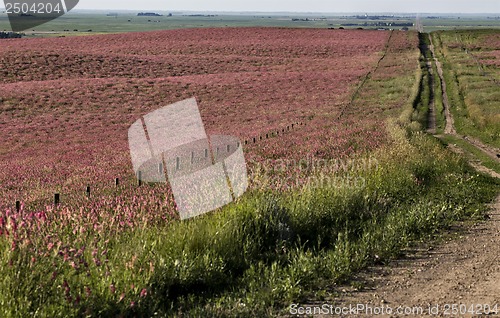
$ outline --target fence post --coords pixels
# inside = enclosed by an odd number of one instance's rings
[[[138,185],[141,186],[142,184],[142,173],[139,169],[138,174]]]
[[[59,193],[55,193],[54,196],[54,205],[58,205],[60,202],[60,195]]]
[[[118,188],[119,184],[119,178],[115,178],[115,186],[117,186]]]
[[[16,211],[19,212],[20,212],[20,208],[21,206],[20,201],[16,201]]]
[[[89,198],[90,196],[90,191],[91,193],[90,188],[90,186],[87,186],[86,189],[86,193]]]

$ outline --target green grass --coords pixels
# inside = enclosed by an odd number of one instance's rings
[[[482,76],[482,70],[472,56],[461,49],[461,45],[468,47],[475,47],[475,50],[490,50],[486,41],[487,36],[499,34],[499,31],[491,30],[471,30],[456,32],[437,32],[432,34],[439,58],[442,62],[447,91],[456,128],[460,134],[473,136],[485,143],[500,148],[500,109],[498,85],[487,76]],[[500,71],[491,67],[488,71],[492,76],[498,76]]]
[[[458,16],[449,16],[447,17],[440,17],[436,19],[430,19],[424,16],[421,20],[424,26],[424,31],[428,33],[440,30],[478,30],[485,29],[500,28],[500,19],[489,19],[483,15],[482,17],[476,16],[461,16],[459,19]],[[492,14],[490,17],[499,15]]]
[[[333,175],[340,178],[357,177],[364,181],[357,187],[330,182],[333,174],[324,172],[313,175],[310,183],[286,192],[274,192],[264,189],[257,189],[247,193],[237,201],[215,212],[182,222],[175,222],[166,227],[152,226],[123,232],[108,239],[106,261],[99,265],[93,261],[94,237],[82,237],[79,244],[86,247],[81,256],[87,264],[83,269],[70,267],[62,255],[47,255],[34,261],[27,249],[13,248],[10,239],[0,239],[0,317],[41,317],[178,316],[263,317],[287,314],[289,304],[336,295],[331,291],[331,285],[349,281],[353,274],[370,265],[400,257],[404,250],[416,243],[434,238],[457,221],[483,219],[487,205],[500,191],[500,182],[471,170],[463,158],[446,150],[440,142],[420,130],[421,123],[411,121],[425,115],[427,87],[421,82],[426,79],[418,62],[418,52],[409,54],[389,53],[384,65],[394,65],[397,60],[413,57],[399,77],[406,89],[393,89],[394,79],[383,74],[375,74],[369,79],[354,104],[362,105],[390,92],[400,106],[394,109],[386,124],[389,144],[368,155],[377,165],[371,169],[349,171]],[[76,236],[70,228],[57,233],[62,242],[73,242]]]
[[[452,144],[456,145],[464,150],[465,150],[465,155],[468,160],[477,161],[484,166],[500,174],[500,164],[495,160],[491,158],[483,152],[472,145],[468,142],[456,137],[447,135],[440,138],[444,141],[445,144]]]
[[[344,282],[355,272],[377,261],[385,262],[401,255],[401,251],[416,241],[427,240],[457,221],[467,219],[481,219],[485,210],[484,204],[492,200],[500,188],[499,183],[473,172],[461,158],[446,151],[435,139],[420,132],[410,132],[396,124],[390,124],[393,144],[372,155],[380,162],[377,169],[364,173],[366,187],[355,189],[331,187],[306,187],[282,194],[258,191],[248,194],[238,202],[218,212],[185,222],[176,223],[167,228],[146,228],[112,238],[108,267],[112,271],[93,266],[93,275],[88,276],[73,269],[56,258],[32,264],[29,255],[20,250],[13,252],[5,240],[1,248],[2,271],[0,309],[3,317],[27,316],[46,317],[88,315],[95,316],[111,316],[119,314],[147,316],[184,314],[226,316],[267,316],[283,312],[291,302],[300,302],[320,290],[327,294],[328,284]],[[64,272],[73,293],[90,288],[93,294],[77,305],[69,303],[60,287],[65,282],[51,279],[53,269]],[[118,296],[110,292],[110,285],[114,284],[118,290],[129,290],[131,284],[142,287],[146,281],[149,297],[137,298],[138,290],[132,290],[118,303]],[[151,261],[155,267],[154,274],[148,270]]]
[[[342,24],[357,23],[370,23],[381,22],[378,20],[359,20],[347,17],[331,15],[290,13],[274,14],[256,13],[226,14],[211,16],[187,16],[176,13],[171,17],[166,15],[159,17],[138,17],[136,12],[120,12],[117,17],[106,16],[107,12],[92,12],[72,12],[50,22],[35,28],[37,36],[85,35],[99,33],[113,33],[147,31],[189,28],[220,27],[248,27],[252,26],[273,27],[318,28],[339,28]],[[10,30],[6,14],[0,13],[0,30]],[[384,22],[412,23],[413,19],[403,18],[395,18]],[[291,21],[295,18],[310,20],[308,21]],[[367,29],[375,29],[378,27],[369,27],[361,26]],[[345,28],[357,28],[353,27],[345,26]],[[25,32],[32,33],[32,29]],[[79,31],[74,32],[75,28]],[[45,32],[54,32],[48,34]]]
[[[55,20],[35,28],[35,37],[73,36],[106,33],[114,33],[161,30],[185,28],[224,27],[243,27],[256,26],[271,27],[338,28],[342,26],[347,29],[361,27],[367,29],[377,29],[377,26],[365,26],[364,23],[371,24],[382,22],[391,23],[415,23],[415,18],[404,15],[379,19],[356,19],[349,15],[342,15],[327,13],[323,14],[287,13],[278,14],[254,13],[242,13],[224,14],[212,16],[186,16],[175,11],[172,17],[167,16],[168,12],[161,12],[166,16],[158,17],[136,17],[137,11],[119,12],[118,16],[106,16],[111,11],[74,11]],[[422,16],[422,21],[426,32],[442,30],[500,28],[500,20],[489,18],[483,15],[471,16],[442,16],[436,19],[430,19]],[[5,13],[0,12],[0,30],[11,30]],[[308,19],[310,21],[292,21],[293,18]],[[385,26],[388,28],[401,29],[401,27]],[[354,26],[346,26],[346,24],[358,24]],[[32,30],[28,30],[29,35],[34,32]]]

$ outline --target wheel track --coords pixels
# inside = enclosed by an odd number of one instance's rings
[[[500,195],[493,204],[485,222],[481,222],[468,229],[462,229],[459,237],[437,247],[424,246],[412,251],[405,259],[395,261],[385,267],[375,266],[357,275],[354,279],[366,286],[360,291],[350,285],[338,288],[340,295],[331,302],[335,306],[345,307],[367,304],[373,307],[389,306],[395,308],[402,306],[428,309],[430,305],[440,305],[440,312],[434,316],[424,310],[422,313],[405,315],[405,317],[451,317],[444,312],[444,304],[463,304],[467,306],[482,304],[496,306],[499,311],[489,316],[500,316]],[[456,132],[448,101],[442,68],[434,53],[432,45],[431,46],[432,53],[438,69],[438,74],[443,86],[443,103],[445,108],[446,126],[445,133],[463,139],[484,152],[485,148],[471,141],[469,137],[461,138]],[[477,169],[499,179],[499,174],[479,164],[471,163]],[[450,150],[457,152],[464,150],[450,144]],[[475,317],[479,315],[470,313],[459,316],[468,317]],[[398,317],[402,315],[377,315],[377,317]],[[361,315],[368,318],[374,315]],[[349,315],[340,315],[340,317],[349,317]],[[318,302],[312,305],[321,306]],[[322,314],[316,317],[327,317]]]
[[[442,90],[442,98],[446,124],[445,125],[444,134],[450,135],[463,140],[470,144],[481,151],[489,157],[494,160],[500,163],[500,150],[494,147],[487,145],[476,139],[472,137],[468,136],[463,136],[457,133],[454,124],[454,120],[450,110],[450,105],[448,96],[447,91],[446,83],[444,79],[444,75],[442,65],[436,56],[432,43],[432,39],[430,36],[431,43],[430,50],[438,71],[438,75],[440,79]],[[491,169],[485,167],[481,167],[483,171],[487,171]],[[441,136],[435,136],[439,138]]]

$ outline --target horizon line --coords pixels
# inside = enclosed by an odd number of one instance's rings
[[[424,14],[449,15],[489,15],[491,16],[500,15],[500,12],[436,12],[394,11],[316,11],[270,11],[248,10],[191,10],[193,9],[186,10],[174,9],[176,10],[160,9],[129,9],[107,8],[103,9],[97,8],[76,8],[70,11],[72,12],[85,11],[116,11],[133,12],[150,11],[174,13],[183,13],[187,12],[204,13],[234,14],[236,13],[241,14],[247,13],[248,14],[324,14],[322,15],[331,14],[337,15],[342,14],[348,14],[367,15],[371,14],[388,15],[409,14],[413,15]],[[0,10],[5,10],[5,7],[0,7]]]

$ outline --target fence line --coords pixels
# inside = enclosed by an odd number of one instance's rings
[[[296,122],[289,125],[288,125],[284,128],[279,129],[270,131],[268,131],[265,133],[259,134],[258,136],[254,136],[244,140],[244,144],[247,145],[253,143],[257,143],[257,141],[260,141],[270,139],[270,138],[280,136],[280,134],[284,134],[289,131],[296,129],[298,127],[304,126],[307,124],[303,122]]]

